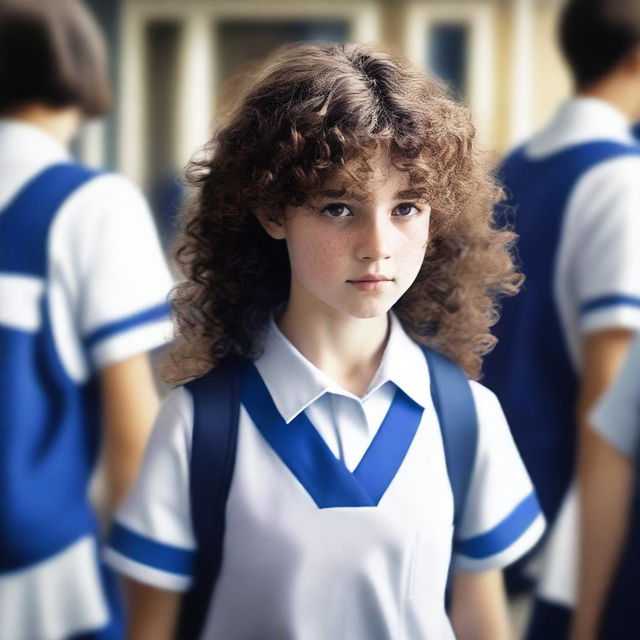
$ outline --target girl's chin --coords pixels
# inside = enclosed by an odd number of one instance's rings
[[[393,305],[389,305],[380,303],[376,303],[377,304],[350,305],[349,308],[344,310],[346,314],[355,319],[360,319],[364,320],[385,317]]]

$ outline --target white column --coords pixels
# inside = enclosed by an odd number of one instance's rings
[[[368,4],[358,9],[351,20],[352,37],[353,41],[365,43],[378,41],[380,37],[380,12],[378,6],[372,4]]]
[[[176,143],[175,158],[178,167],[182,167],[198,147],[204,144],[210,136],[213,100],[213,69],[212,58],[214,51],[213,46],[211,13],[194,6],[190,12],[183,28],[179,58],[178,86],[176,87],[177,101]]]
[[[534,9],[532,0],[513,0],[512,39],[511,93],[509,127],[509,145],[513,146],[531,134],[533,123],[533,81],[534,67],[533,63],[534,43]]]
[[[478,127],[478,136],[480,143],[484,146],[488,145],[494,136],[493,123],[495,108],[495,66],[496,62],[495,43],[495,23],[496,17],[494,4],[485,2],[475,4],[472,21],[469,25],[470,31],[470,47],[466,63],[468,71],[469,102],[474,114],[474,119]]]
[[[146,109],[145,75],[144,23],[140,13],[132,3],[125,2],[123,6],[120,29],[121,38],[120,77],[120,107],[118,117],[119,124],[118,157],[118,169],[142,187],[145,178],[144,155],[144,116]]]

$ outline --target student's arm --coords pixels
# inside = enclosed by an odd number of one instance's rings
[[[451,613],[451,619],[456,638],[460,640],[507,640],[511,637],[506,599],[502,577],[502,572],[499,568],[479,573],[458,572],[454,574]]]
[[[583,347],[583,373],[578,410],[579,432],[578,471],[580,510],[580,526],[578,597],[571,636],[574,640],[587,640],[597,637],[597,629],[622,546],[627,519],[627,510],[631,489],[631,463],[606,443],[589,425],[588,415],[594,404],[612,383],[617,375],[632,338],[632,331],[620,329],[596,332],[585,337]]]
[[[173,640],[182,594],[177,592],[162,590],[131,580],[126,580],[125,589],[126,598],[130,606],[127,640]]]
[[[100,379],[103,403],[104,445],[108,506],[111,514],[121,502],[136,476],[151,428],[158,409],[158,399],[148,355],[143,353],[106,366],[101,372]]]
[[[587,471],[581,474],[581,544],[578,601],[571,638],[575,640],[588,640],[597,638],[602,612],[624,544],[628,523],[633,481],[633,466],[631,460],[617,451],[596,433],[592,431],[588,438],[588,458],[583,458]]]

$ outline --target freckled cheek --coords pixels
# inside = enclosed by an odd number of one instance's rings
[[[402,265],[404,271],[409,275],[410,273],[417,274],[423,262],[428,241],[428,227],[420,226],[404,237],[402,242],[396,253],[397,257],[397,262]]]
[[[335,240],[316,234],[305,234],[292,236],[288,242],[289,255],[292,268],[299,278],[309,283],[313,282],[319,285],[332,282],[335,278],[335,274],[340,271],[343,258],[343,249],[339,240]]]

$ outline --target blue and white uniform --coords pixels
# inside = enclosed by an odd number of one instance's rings
[[[527,279],[523,291],[513,299],[505,301],[502,318],[494,331],[501,342],[485,362],[485,383],[498,395],[521,453],[537,489],[545,515],[553,526],[550,555],[540,588],[542,597],[559,604],[570,604],[575,577],[575,502],[567,493],[573,479],[577,429],[575,418],[581,372],[581,342],[588,333],[617,328],[640,330],[640,148],[636,146],[627,118],[610,104],[593,98],[575,98],[566,102],[548,127],[508,157],[503,168],[506,186],[516,212],[505,213],[519,235],[518,252]]]
[[[171,336],[166,297],[172,284],[149,211],[141,194],[124,178],[111,174],[94,174],[73,164],[66,150],[43,130],[16,121],[0,120],[0,465],[0,635],[1,639],[58,640],[69,638],[120,638],[119,620],[109,612],[116,601],[113,580],[98,560],[97,525],[87,494],[100,442],[98,374],[103,367],[159,346]],[[48,199],[70,175],[78,184],[56,209]],[[50,210],[54,216],[40,215]]]
[[[316,470],[315,481],[299,479],[284,460],[296,459],[288,443],[269,444],[243,404],[240,413],[236,462],[227,503],[222,565],[202,637],[233,639],[267,638],[380,640],[385,639],[454,638],[443,604],[452,547],[453,503],[437,416],[431,399],[428,367],[421,349],[412,341],[392,314],[389,338],[379,369],[362,399],[343,389],[302,356],[272,322],[266,338],[264,353],[254,364],[278,413],[291,429],[296,428],[295,417],[304,412],[322,438],[323,448],[301,464]],[[109,563],[128,576],[163,589],[184,591],[191,585],[195,544],[189,508],[189,465],[194,404],[188,390],[180,387],[167,397],[151,439],[137,484],[117,515],[111,544],[106,552]],[[460,540],[453,552],[457,569],[474,572],[502,567],[516,560],[536,543],[544,530],[544,520],[496,397],[479,383],[471,383],[478,416],[478,449],[466,507],[456,534]],[[374,479],[382,488],[372,506],[348,506],[354,470],[368,454],[380,455],[399,446],[407,449],[389,477]],[[420,407],[416,433],[403,443],[403,429],[389,429],[384,420],[398,388]],[[318,507],[315,497],[323,488],[311,484],[329,482],[345,495],[344,506]],[[338,460],[348,471],[341,488],[335,477],[327,478],[328,460]],[[386,467],[374,461],[370,468]]]

